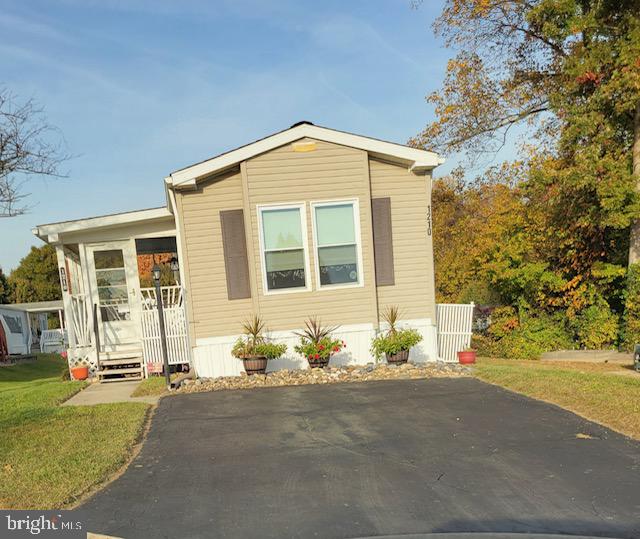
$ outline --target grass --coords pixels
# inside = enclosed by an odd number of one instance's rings
[[[57,406],[83,387],[83,382],[62,381],[61,374],[66,367],[59,356],[42,354],[35,362],[0,368],[0,488],[0,509],[53,509],[67,506],[81,495],[102,482],[125,463],[132,448],[141,435],[148,407],[141,403],[127,403],[81,407],[63,407]]]
[[[476,364],[475,375],[480,379],[537,399],[556,404],[588,419],[594,421],[633,438],[640,439],[640,375],[628,374],[632,371],[622,366],[603,364],[584,364],[529,361],[482,359]]]
[[[132,394],[133,397],[137,397],[161,395],[167,392],[166,380],[164,376],[150,376],[143,380],[136,388]]]

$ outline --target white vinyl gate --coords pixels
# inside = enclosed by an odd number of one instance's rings
[[[190,353],[184,302],[182,289],[177,286],[162,287],[164,320],[169,364],[189,363]],[[146,362],[159,363],[163,361],[161,345],[161,339],[155,290],[150,288],[142,288],[141,292],[142,296],[142,331],[143,353]]]
[[[444,361],[457,362],[457,352],[469,347],[471,343],[474,303],[469,304],[436,304],[436,310],[438,347],[439,355]]]

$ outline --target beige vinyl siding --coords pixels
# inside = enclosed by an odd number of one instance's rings
[[[277,330],[300,328],[305,317],[317,315],[327,324],[343,324],[374,323],[376,319],[375,289],[372,268],[371,221],[367,153],[360,150],[315,140],[315,151],[297,152],[293,150],[293,145],[289,144],[248,160],[246,166],[255,276],[258,293],[258,306],[260,313],[270,328]],[[362,258],[363,286],[327,290],[318,289],[315,265],[315,249],[312,232],[312,202],[353,199],[359,200]],[[311,290],[269,294],[265,294],[263,282],[263,255],[260,248],[257,205],[289,204],[304,203],[306,208],[306,229],[310,272],[306,280],[311,283]]]
[[[177,202],[181,220],[183,249],[187,262],[186,267],[190,325],[192,334],[197,339],[239,333],[241,324],[252,311],[252,299],[228,300],[221,229],[220,210],[243,209],[242,181],[240,171],[236,169],[201,184],[196,191],[177,191]]]
[[[401,310],[404,319],[418,319],[431,318],[435,323],[435,300],[434,302],[432,243],[431,238],[427,233],[427,214],[430,201],[430,180],[428,176],[414,174],[405,167],[369,158],[372,198],[381,197],[390,197],[391,204],[395,281],[394,285],[378,287],[378,302],[381,312],[386,306],[397,305]]]

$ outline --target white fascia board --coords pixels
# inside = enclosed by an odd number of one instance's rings
[[[102,228],[152,220],[174,216],[166,207],[162,207],[104,216],[93,217],[76,220],[40,225],[32,229],[33,234],[39,237],[46,242],[58,242],[60,234],[96,228]]]
[[[176,187],[193,186],[199,178],[233,166],[242,161],[305,137],[361,149],[376,155],[392,157],[406,162],[409,168],[432,169],[445,162],[436,153],[413,148],[399,144],[388,142],[308,124],[302,124],[200,163],[175,172],[164,180]]]

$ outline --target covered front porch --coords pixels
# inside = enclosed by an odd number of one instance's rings
[[[151,270],[154,265],[161,267],[160,282],[169,363],[176,369],[188,368],[190,361],[190,348],[187,330],[185,303],[180,274],[174,217],[166,207],[38,226],[33,233],[56,247],[68,337],[68,367],[88,366],[89,376],[102,381],[130,380],[144,378],[151,372],[162,372],[163,361],[156,289]]]

